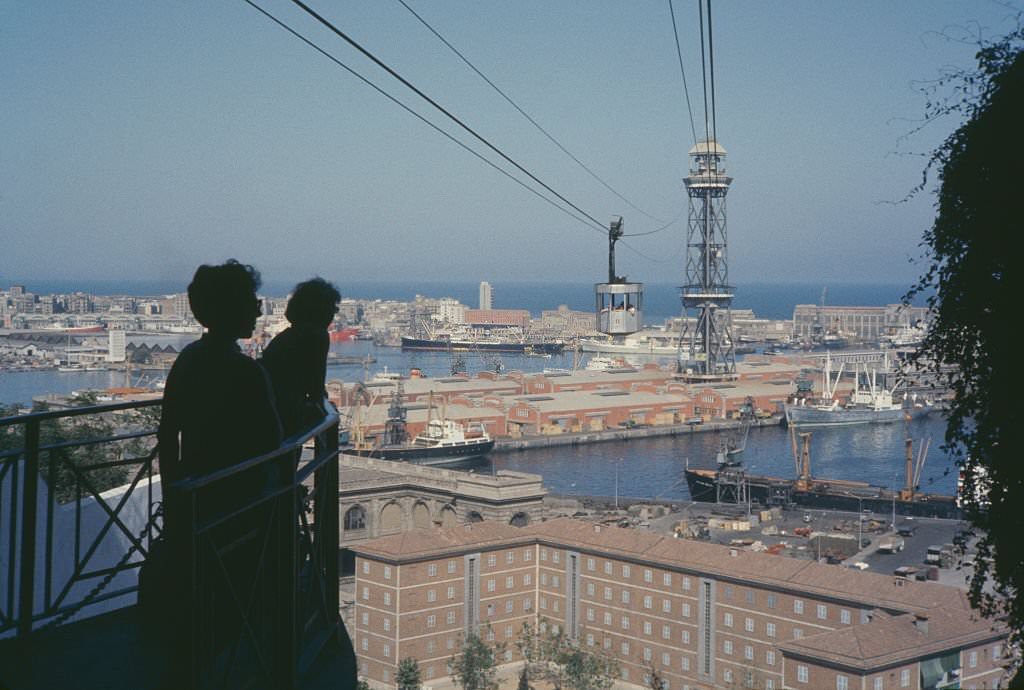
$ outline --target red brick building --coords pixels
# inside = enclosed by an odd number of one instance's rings
[[[931,582],[919,582],[699,542],[664,537],[648,532],[607,527],[565,518],[519,528],[497,523],[478,523],[457,528],[418,531],[387,537],[356,546],[356,622],[353,633],[361,674],[378,687],[393,686],[397,661],[408,656],[418,659],[426,684],[448,675],[448,664],[468,630],[478,630],[487,638],[508,643],[505,662],[518,662],[513,643],[523,623],[557,626],[586,648],[618,659],[623,685],[644,686],[653,667],[672,690],[755,687],[763,689],[852,690],[939,687],[943,679],[961,678],[965,688],[996,688],[1003,678],[1001,659],[1006,627],[977,617],[960,590]]]

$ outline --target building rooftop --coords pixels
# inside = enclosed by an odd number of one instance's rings
[[[957,647],[980,644],[1006,635],[1006,627],[1000,623],[980,618],[975,612],[958,609],[941,609],[935,608],[924,614],[908,614],[896,616],[877,614],[866,624],[846,627],[782,643],[780,647],[787,655],[809,658],[819,662],[851,668],[864,673],[911,661]]]

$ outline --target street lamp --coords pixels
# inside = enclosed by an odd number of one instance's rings
[[[858,499],[858,546],[857,553],[863,548],[863,537],[862,533],[863,527],[863,515],[862,502],[863,500],[861,496],[846,492],[845,495]]]

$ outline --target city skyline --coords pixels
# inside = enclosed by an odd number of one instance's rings
[[[599,281],[604,273],[606,240],[498,174],[363,85],[242,2],[214,5],[101,7],[28,5],[0,9],[11,35],[0,49],[3,91],[13,94],[0,118],[8,137],[8,152],[0,161],[0,211],[6,238],[0,280],[26,282],[59,275],[71,279],[175,280],[184,285],[197,264],[235,256],[260,268],[267,282],[288,282],[318,273],[330,279],[383,280]],[[714,6],[718,137],[729,153],[731,282],[912,282],[920,269],[910,263],[933,210],[929,194],[895,205],[920,180],[923,158],[957,123],[942,121],[903,141],[924,113],[926,98],[911,85],[972,64],[971,30],[991,38],[1004,32],[1013,10],[999,3],[875,3],[848,5]],[[672,227],[627,241],[619,259],[621,272],[646,283],[678,283],[683,265],[686,153],[692,144],[667,5],[505,6],[410,5],[581,160],[636,205]],[[664,224],[627,206],[560,153],[396,2],[341,8],[317,5],[332,21],[554,188],[599,220],[624,215],[626,234],[650,231]],[[285,1],[263,6],[435,122],[404,90]],[[675,3],[691,99],[699,111],[700,67],[696,8]]]

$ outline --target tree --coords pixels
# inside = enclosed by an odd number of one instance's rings
[[[498,685],[495,676],[497,659],[503,650],[501,645],[491,646],[474,632],[470,632],[465,638],[461,649],[451,660],[451,674],[454,681],[464,690],[497,690]]]
[[[617,662],[609,656],[592,653],[581,647],[561,630],[542,621],[540,630],[525,622],[516,644],[526,661],[525,670],[529,670],[530,677],[544,679],[557,690],[564,688],[572,690],[609,690],[618,674],[619,670]]]
[[[647,685],[650,690],[664,690],[667,685],[666,681],[655,666],[653,664],[648,668],[647,677]]]
[[[927,304],[933,309],[932,325],[918,356],[917,364],[939,374],[954,393],[944,440],[963,470],[968,517],[979,540],[970,587],[971,602],[987,615],[1004,615],[1018,644],[1024,628],[1024,554],[1024,509],[1024,469],[1018,457],[1024,428],[1020,399],[1019,339],[1015,331],[1021,291],[1019,237],[1024,206],[1019,186],[1021,163],[1024,158],[1021,129],[1024,118],[1024,35],[1019,16],[1016,30],[995,41],[979,41],[976,70],[950,74],[931,85],[926,121],[953,114],[964,121],[931,155],[919,191],[925,187],[930,173],[938,173],[936,216],[931,227],[924,235],[925,271],[907,297],[931,293]],[[952,95],[934,97],[944,89]]]
[[[359,679],[356,686],[356,690],[370,690],[368,682],[364,679]]]
[[[420,690],[422,683],[421,673],[418,662],[415,658],[407,657],[400,661],[395,675],[397,690]]]
[[[517,687],[517,690],[531,690],[531,685],[530,687],[529,680],[528,669],[525,663],[521,670]]]

